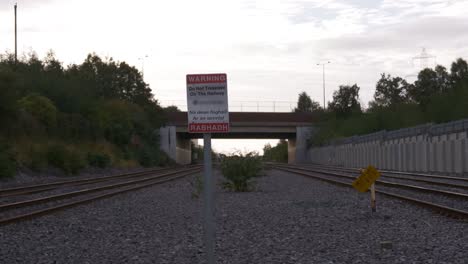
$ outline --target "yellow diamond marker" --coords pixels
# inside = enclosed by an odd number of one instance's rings
[[[376,168],[372,166],[368,166],[367,168],[363,170],[361,174],[352,184],[353,187],[360,192],[366,192],[376,180],[380,177],[380,173]]]

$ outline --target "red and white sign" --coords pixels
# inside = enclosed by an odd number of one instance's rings
[[[222,74],[189,74],[186,79],[187,85],[188,127],[189,133],[220,133],[229,132],[229,115],[227,89],[227,76],[223,72]]]

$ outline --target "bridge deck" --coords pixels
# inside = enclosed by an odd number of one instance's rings
[[[267,112],[263,113],[251,112],[230,112],[230,133],[213,133],[211,137],[216,138],[295,138],[296,134],[296,128],[302,126],[311,126],[314,120],[316,120],[315,115],[310,113],[275,113]],[[192,133],[188,134],[187,112],[175,112],[167,114],[167,125],[176,127],[176,131],[181,138],[201,138],[203,134]]]
[[[231,127],[242,126],[294,126],[311,125],[316,119],[314,114],[310,113],[289,113],[261,112],[230,112],[230,119]],[[187,126],[188,119],[187,112],[173,112],[167,114],[168,125],[179,126]]]

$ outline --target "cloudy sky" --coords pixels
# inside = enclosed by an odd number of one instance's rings
[[[256,110],[256,102],[267,111],[273,111],[271,101],[277,101],[277,110],[283,111],[288,110],[291,103],[296,101],[298,93],[305,91],[318,101],[322,103],[322,68],[315,64],[325,61],[332,61],[326,68],[326,96],[329,101],[333,92],[341,84],[358,84],[361,88],[361,100],[365,105],[372,97],[376,82],[382,72],[403,76],[413,75],[419,70],[420,62],[411,59],[420,54],[423,47],[436,58],[428,60],[429,66],[436,62],[447,67],[457,57],[468,58],[468,1],[458,0],[255,0],[248,1],[238,0],[156,0],[152,1],[134,0],[18,0],[19,53],[35,50],[41,58],[51,48],[64,64],[79,63],[91,52],[125,61],[142,69],[143,61],[138,59],[147,55],[144,61],[145,80],[150,83],[155,95],[163,105],[174,104],[181,106],[185,104],[185,73],[226,72],[228,76],[229,93],[231,109],[236,110]],[[16,1],[0,0],[0,51],[13,50],[13,6]],[[261,146],[264,142],[249,142],[245,146]],[[214,147],[223,148],[228,143],[219,141]]]

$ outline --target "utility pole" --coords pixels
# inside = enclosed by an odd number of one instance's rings
[[[15,65],[17,62],[17,3],[15,3],[14,8],[14,16],[15,22],[14,20],[15,28]]]
[[[434,59],[434,64],[436,64],[436,60],[435,62],[436,56],[432,55],[427,53],[426,48],[423,47],[422,50],[421,54],[418,56],[413,57],[413,64],[415,59],[420,61],[420,70],[422,70],[429,67],[429,59]]]
[[[141,57],[137,59],[142,61],[142,78],[144,78],[144,62],[145,58],[148,58],[148,55],[143,56],[145,57]]]
[[[332,62],[328,61],[327,62],[321,63],[317,63],[317,66],[320,66],[320,64],[323,68],[323,109],[325,110],[326,107],[325,102],[326,104],[325,95],[325,66],[326,64],[330,64]]]

